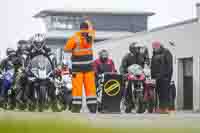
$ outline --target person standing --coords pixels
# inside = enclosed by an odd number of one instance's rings
[[[152,43],[153,50],[153,54],[151,62],[151,75],[153,79],[156,79],[156,90],[158,95],[159,103],[159,113],[168,113],[169,103],[169,89],[172,76],[173,72],[173,57],[170,51],[162,45],[159,41],[156,41]]]
[[[84,84],[84,86],[86,94],[86,102],[88,106],[89,111],[92,113],[96,113],[97,103],[96,93],[95,78],[95,74],[93,68],[93,53],[92,46],[94,41],[95,31],[93,30],[93,26],[87,21],[85,21],[80,24],[80,31],[75,33],[75,35],[70,38],[69,39],[66,44],[64,48],[65,52],[69,52],[72,53],[71,59],[72,63],[72,98],[73,96],[72,102],[72,106],[71,111],[74,113],[79,113],[81,109],[82,105],[82,88]]]
[[[129,67],[134,64],[137,64],[143,67],[148,61],[149,60],[148,51],[144,46],[145,45],[140,44],[136,42],[134,42],[129,45],[129,53],[126,54],[123,58],[121,62],[120,71],[121,74],[124,75],[128,73],[128,67]],[[132,96],[132,83],[128,81],[128,83],[127,87],[124,92],[125,96],[126,106],[125,112],[127,113],[131,113],[132,109],[134,108],[134,104]]]
[[[107,72],[112,73],[116,73],[117,71],[115,67],[114,62],[113,60],[109,58],[109,54],[107,50],[104,49],[100,51],[99,54],[99,58],[94,61],[94,68],[96,75],[97,75]]]

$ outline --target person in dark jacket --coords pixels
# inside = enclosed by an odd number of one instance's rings
[[[153,79],[157,79],[156,80],[157,87],[156,88],[159,100],[159,112],[162,113],[166,113],[168,112],[169,102],[169,88],[173,72],[173,57],[171,53],[168,49],[163,47],[160,42],[156,41],[155,43],[154,41],[152,45],[153,49],[153,54],[151,64],[151,75]]]
[[[133,64],[137,64],[136,48],[136,46],[135,48],[136,42],[133,42],[133,43],[129,45],[129,53],[126,54],[122,59],[120,68],[120,72],[121,74],[125,74],[128,73],[128,67],[132,65]]]
[[[137,64],[143,67],[144,67],[145,64],[149,64],[149,56],[148,49],[143,45],[136,42],[132,42],[134,43],[130,44],[129,49],[129,53],[128,53],[123,57],[120,68],[120,72],[121,74],[125,74],[129,72],[127,70],[128,68],[128,67],[134,64]]]
[[[117,72],[116,68],[115,67],[113,60],[109,58],[109,54],[107,50],[104,49],[100,51],[99,54],[99,58],[94,61],[94,68],[96,75],[103,74],[101,73],[109,72],[113,73]]]
[[[14,76],[13,74],[13,78],[12,81],[13,79],[12,85],[14,82],[14,81],[16,74],[17,71],[21,65],[21,60],[18,58],[15,50],[11,48],[7,48],[6,53],[7,57],[1,61],[0,66],[0,71],[1,73],[6,72],[9,70],[13,70],[11,69],[15,70],[13,72]],[[5,84],[3,83],[2,82],[0,89],[0,103],[5,100],[5,96],[8,90],[6,89],[8,88],[4,88]]]
[[[128,53],[123,57],[120,68],[120,73],[124,75],[128,73],[128,67],[134,64],[137,64],[143,67],[144,67],[145,64],[149,64],[149,58],[148,49],[142,45],[136,42],[132,42],[134,43],[130,44],[129,49],[129,53]],[[132,100],[132,91],[131,82],[128,82],[128,84],[127,88],[126,88],[124,93],[125,95],[126,107],[125,111],[126,113],[130,113],[134,107],[134,104]]]

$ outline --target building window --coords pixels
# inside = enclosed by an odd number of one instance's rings
[[[80,16],[65,16],[67,17],[59,16],[52,16],[51,23],[52,24],[48,27],[51,29],[56,30],[78,30],[79,28],[79,26],[81,18]]]
[[[74,29],[73,28],[73,24],[69,23],[67,25],[67,29],[70,30]]]

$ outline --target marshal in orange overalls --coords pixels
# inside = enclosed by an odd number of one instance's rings
[[[71,52],[72,54],[71,61],[72,59],[72,71],[73,75],[72,80],[72,94],[73,98],[72,103],[72,112],[80,112],[81,107],[82,103],[82,92],[83,84],[85,89],[86,95],[86,101],[89,109],[91,113],[96,113],[96,105],[97,101],[96,96],[95,77],[94,71],[93,68],[93,52],[92,48],[94,36],[95,32],[89,28],[89,25],[87,22],[83,22],[88,25],[88,28],[87,26],[83,28],[68,40],[68,41],[64,48],[65,52]],[[90,41],[88,41],[88,39],[83,35],[89,35],[90,37]]]

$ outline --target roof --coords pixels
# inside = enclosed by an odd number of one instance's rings
[[[113,32],[109,31],[97,31],[96,34],[96,39],[100,40],[105,39],[105,40],[110,39],[121,38],[129,36],[133,36],[134,34],[130,32],[114,31],[115,32],[111,31]],[[47,37],[50,38],[68,38],[72,36],[76,31],[71,30],[73,31],[68,30],[70,31],[52,31],[47,33]]]
[[[151,16],[155,14],[156,13],[150,12],[146,12],[132,11],[116,9],[108,9],[98,8],[94,9],[84,8],[80,9],[76,8],[70,8],[66,9],[57,9],[45,10],[41,11],[34,16],[36,18],[40,18],[48,16],[64,16],[70,14],[76,14],[89,15],[94,14],[99,15],[97,14],[112,15],[140,15]]]
[[[199,18],[194,18],[190,19],[183,21],[171,24],[159,27],[155,28],[150,30],[149,32],[153,32],[166,29],[168,28],[172,28],[178,26],[185,25],[186,24],[197,23],[199,20]]]

